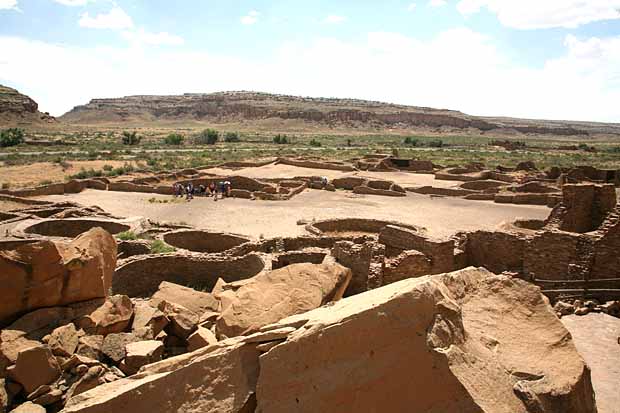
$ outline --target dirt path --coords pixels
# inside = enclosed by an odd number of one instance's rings
[[[480,202],[449,198],[432,198],[423,195],[413,194],[400,198],[353,194],[347,191],[332,192],[313,190],[307,190],[288,201],[254,201],[242,199],[227,199],[215,202],[210,198],[197,198],[191,202],[157,203],[148,200],[173,200],[171,196],[88,190],[78,194],[40,197],[47,200],[60,201],[71,200],[87,205],[96,205],[113,214],[120,216],[142,216],[156,221],[183,222],[200,228],[238,233],[254,237],[292,236],[306,233],[303,227],[296,224],[298,220],[318,220],[332,218],[357,217],[391,220],[426,227],[433,236],[448,236],[459,231],[496,228],[499,224],[519,218],[545,219],[551,210],[545,207],[496,204],[491,202]]]
[[[561,319],[563,323],[571,333],[577,349],[591,369],[593,386],[596,394],[598,413],[620,413],[620,392],[618,386],[620,382],[620,333],[620,319],[604,314],[592,314],[584,316],[566,316]]]

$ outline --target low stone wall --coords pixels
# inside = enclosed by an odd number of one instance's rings
[[[249,238],[238,235],[224,233],[194,230],[180,230],[163,234],[163,240],[168,244],[174,247],[185,249],[191,251],[205,253],[216,253],[225,251],[250,241]]]
[[[367,183],[367,179],[358,177],[342,177],[344,178],[339,178],[331,180],[331,182],[337,189],[352,190],[356,187],[366,185]]]
[[[115,221],[107,220],[83,219],[51,219],[38,221],[22,229],[25,234],[35,234],[53,237],[62,237],[73,238],[93,228],[100,227],[112,234],[116,234],[131,229],[130,225]]]
[[[392,190],[376,189],[370,187],[364,186],[358,186],[353,189],[353,192],[357,194],[375,195],[395,197],[405,197],[407,193]]]
[[[457,197],[469,195],[478,193],[476,191],[464,189],[450,188],[446,188],[427,186],[423,186],[421,187],[409,187],[405,188],[407,191],[419,194],[428,195],[450,196]]]
[[[349,165],[340,164],[308,160],[301,160],[286,158],[278,158],[276,162],[282,164],[307,168],[316,169],[335,170],[349,172],[357,170]]]
[[[306,230],[316,235],[321,235],[327,233],[334,234],[340,232],[353,232],[378,234],[384,228],[389,225],[394,225],[409,229],[421,233],[425,230],[420,227],[398,223],[399,222],[357,218],[346,218],[344,219],[337,219],[318,221],[306,226]]]
[[[331,252],[327,249],[321,248],[316,248],[308,248],[298,251],[290,251],[278,254],[272,261],[272,269],[278,269],[292,264],[301,263],[321,264],[326,256]]]
[[[331,252],[338,263],[352,270],[352,277],[346,290],[344,295],[345,297],[358,294],[383,285],[383,270],[385,255],[385,247],[373,241],[366,242],[362,244],[358,244],[348,241],[336,242]]]
[[[495,273],[501,273],[505,271],[516,272],[522,272],[524,267],[524,260],[526,240],[523,236],[516,234],[505,232],[483,231],[470,232],[466,234],[466,240],[463,247],[467,258],[467,266],[484,267]]]
[[[211,291],[219,277],[226,282],[231,282],[249,278],[265,269],[265,262],[258,254],[251,254],[241,257],[233,257],[220,255],[194,254],[190,253],[184,254],[175,253],[163,255],[150,255],[133,257],[119,264],[114,275],[112,287],[114,294],[123,294],[133,297],[148,297],[157,291],[159,285],[163,280],[201,290]]]

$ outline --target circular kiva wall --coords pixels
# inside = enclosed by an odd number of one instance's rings
[[[349,218],[344,219],[339,219],[327,220],[315,222],[306,227],[307,230],[312,233],[318,235],[338,235],[339,233],[378,234],[384,228],[389,225],[395,225],[420,232],[425,230],[422,228],[395,222],[369,219]]]
[[[34,224],[24,229],[24,232],[30,234],[37,234],[47,236],[73,238],[93,228],[100,227],[112,234],[117,234],[128,230],[132,227],[128,225],[113,221],[86,219],[60,219],[56,220],[45,220]]]
[[[207,253],[216,253],[225,251],[250,241],[250,239],[241,236],[224,233],[218,233],[205,231],[189,230],[182,230],[164,234],[163,238],[166,243],[172,246],[196,252]]]
[[[113,294],[123,294],[132,297],[148,297],[156,292],[160,283],[166,281],[190,287],[196,289],[208,291],[212,290],[218,278],[222,278],[225,282],[231,282],[249,278],[259,273],[265,268],[265,264],[261,257],[255,254],[250,254],[240,257],[229,257],[202,255],[197,254],[191,255],[170,254],[166,255],[150,255],[131,258],[126,262],[117,267],[113,280]]]

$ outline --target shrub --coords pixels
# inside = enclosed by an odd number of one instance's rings
[[[53,183],[51,180],[41,180],[39,183],[40,186],[44,186],[49,185]]]
[[[316,147],[320,147],[322,146],[321,142],[318,141],[314,139],[312,139],[309,143],[310,146]]]
[[[170,253],[175,251],[175,248],[167,244],[161,240],[154,240],[150,247],[150,253],[155,254],[161,254]]]
[[[347,139],[347,147],[351,147],[352,145],[352,141],[351,139]]]
[[[213,129],[206,129],[197,135],[194,140],[195,144],[203,145],[205,144],[210,145],[214,145],[219,139],[219,132]]]
[[[171,134],[170,134],[164,139],[164,143],[168,145],[181,145],[184,141],[184,136],[179,134],[173,133]]]
[[[111,171],[113,168],[113,166],[108,164],[106,164],[103,166],[103,170],[107,172]]]
[[[419,140],[415,138],[410,137],[406,137],[403,144],[413,146],[415,147],[418,146]]]
[[[240,142],[240,137],[238,133],[236,132],[227,132],[225,136],[224,141],[229,143],[233,143]]]
[[[124,241],[131,240],[137,240],[138,238],[138,236],[132,231],[126,231],[119,233],[117,236],[117,238]]]
[[[125,145],[138,145],[140,142],[142,138],[138,136],[136,131],[131,132],[125,131],[124,131],[122,135],[122,143]]]
[[[442,140],[431,140],[433,141],[429,141],[427,145],[430,147],[440,148],[444,146],[444,144]]]
[[[273,143],[278,144],[288,144],[289,142],[289,140],[287,136],[286,135],[278,134],[273,139]]]
[[[22,129],[14,128],[10,128],[0,132],[0,147],[4,147],[15,146],[24,143],[24,132]]]
[[[89,169],[87,170],[83,168],[78,173],[70,176],[71,179],[86,179],[94,177],[99,177],[103,176],[103,171],[99,170]]]

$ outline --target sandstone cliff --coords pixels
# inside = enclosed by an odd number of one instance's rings
[[[130,122],[179,121],[206,121],[219,123],[273,119],[302,121],[315,124],[350,127],[448,128],[453,129],[504,130],[508,132],[563,135],[586,135],[592,133],[620,133],[620,126],[588,123],[537,121],[502,118],[484,118],[472,116],[456,111],[399,105],[370,101],[346,99],[311,98],[250,92],[221,92],[209,94],[187,94],[175,96],[134,96],[110,99],[93,99],[89,104],[78,106],[61,117],[63,121],[78,124],[88,124]]]
[[[26,124],[46,122],[55,122],[55,118],[46,113],[42,113],[38,111],[38,105],[34,100],[27,96],[20,93],[16,90],[2,85],[0,85],[0,126],[9,126],[21,124]]]

